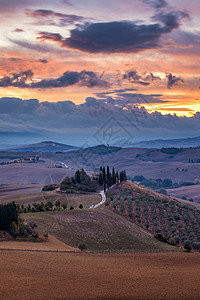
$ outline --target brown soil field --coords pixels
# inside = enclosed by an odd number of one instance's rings
[[[77,253],[55,253],[33,252],[18,252],[0,251],[1,272],[0,277],[1,282],[0,289],[0,299],[12,300],[51,299],[127,299],[164,300],[188,300],[199,299],[200,291],[200,257],[199,253],[157,253],[135,254],[99,254]]]
[[[31,251],[60,251],[58,252],[67,251],[80,251],[76,248],[71,247],[57,239],[54,236],[50,235],[49,234],[48,238],[42,239],[44,240],[40,242],[20,241],[19,240],[13,241],[0,241],[0,250],[5,250],[3,249],[10,250],[21,250],[26,251],[24,250]]]

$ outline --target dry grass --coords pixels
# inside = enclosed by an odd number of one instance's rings
[[[145,231],[136,225],[128,221],[124,218],[106,209],[100,208],[100,209],[80,211],[80,210],[57,212],[34,213],[30,214],[24,214],[23,216],[27,222],[32,221],[36,222],[41,230],[47,231],[58,238],[60,240],[73,247],[77,247],[79,243],[83,242],[86,244],[89,251],[106,252],[135,251],[133,252],[144,251],[173,251],[179,249],[168,245],[158,241]]]
[[[60,241],[50,234],[47,239],[41,236],[40,241],[31,242],[29,241],[12,240],[4,241],[0,241],[0,250],[8,249],[10,250],[14,250],[33,251],[59,251],[59,252],[66,251],[64,252],[71,251],[78,251],[78,249],[76,248],[71,247]]]
[[[57,199],[62,203],[67,203],[68,208],[72,205],[76,210],[80,204],[83,204],[84,209],[88,209],[91,205],[95,205],[101,201],[101,195],[93,193],[91,194],[71,194],[61,193],[53,191],[49,192],[41,192],[42,187],[39,185],[7,185],[5,186],[0,186],[0,193],[1,191],[0,199],[0,203],[3,204],[13,201],[17,203],[22,204],[26,206],[35,202],[44,202],[51,201],[53,204]]]
[[[184,253],[164,253],[132,254],[98,254],[66,253],[14,252],[0,251],[1,270],[0,277],[0,298],[3,300],[7,299],[11,300],[54,299],[113,299],[178,300],[199,299],[200,291],[200,255],[197,253],[192,254]]]

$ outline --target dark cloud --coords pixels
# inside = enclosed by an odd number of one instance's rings
[[[84,52],[93,53],[135,53],[147,49],[154,49],[160,47],[161,45],[160,39],[164,34],[169,33],[173,30],[179,27],[181,19],[188,16],[185,12],[176,11],[175,12],[161,13],[154,16],[154,20],[160,21],[157,23],[146,25],[139,25],[133,22],[128,21],[124,21],[104,23],[92,23],[82,28],[78,28],[71,30],[71,34],[69,38],[64,39],[60,34],[44,32],[41,32],[39,39],[45,40],[45,39],[54,41],[60,43],[62,47],[65,47],[79,50]]]
[[[65,26],[66,24],[70,24],[70,25],[78,23],[83,22],[84,18],[81,16],[70,14],[68,14],[58,13],[51,10],[41,9],[36,10],[26,9],[25,12],[27,16],[38,20],[42,22],[39,22],[40,25],[50,25]]]
[[[159,76],[155,76],[153,73],[150,73],[145,76],[145,80],[150,81],[155,81],[159,80],[160,82],[161,78]]]
[[[19,73],[12,73],[11,76],[5,76],[0,79],[0,87],[6,87],[11,86],[16,87],[23,88],[27,87],[27,85],[26,81],[32,79],[33,75],[33,72],[30,70],[26,70],[28,71],[23,71]]]
[[[22,59],[20,58],[10,57],[12,58],[9,58],[10,61],[17,62],[22,61]]]
[[[170,32],[174,29],[177,29],[180,25],[180,23],[183,18],[187,18],[189,17],[188,13],[181,11],[171,11],[173,12],[164,13],[162,12],[155,15],[152,19],[155,20],[162,22],[165,26],[164,29],[165,27],[166,32]]]
[[[102,98],[106,98],[106,100],[108,96],[111,95],[115,94],[116,93],[123,93],[128,92],[135,91],[138,89],[132,88],[128,88],[126,89],[118,89],[105,92],[95,93],[96,96]]]
[[[159,98],[163,95],[154,95],[156,94],[150,95],[144,95],[133,93],[119,93],[117,94],[116,95],[115,100],[117,100],[117,103],[122,105],[123,107],[123,103],[121,102],[125,102],[126,105],[133,104],[146,104],[150,105],[153,103],[166,103],[169,101],[164,101]],[[119,100],[121,101],[118,101]]]
[[[148,4],[154,8],[159,9],[167,7],[168,5],[167,1],[163,0],[144,0],[144,2]]]
[[[12,31],[15,32],[19,33],[24,32],[24,30],[19,28],[16,29]]]
[[[39,59],[39,63],[40,62],[44,64],[47,64],[49,62],[45,59]]]
[[[185,81],[180,77],[176,77],[178,76],[173,75],[170,73],[166,75],[166,76],[168,80],[168,81],[167,85],[169,89],[173,87],[173,86],[178,83],[182,83]]]
[[[9,76],[5,76],[0,79],[0,87],[5,87],[12,86],[22,88],[40,88],[44,89],[51,88],[66,87],[78,84],[81,86],[86,86],[90,88],[97,86],[104,87],[109,87],[109,83],[100,78],[95,72],[89,71],[84,70],[80,72],[67,71],[61,76],[55,79],[44,79],[40,81],[37,82],[33,81],[33,72],[30,70],[26,70],[28,71],[23,71],[19,73],[13,73]]]
[[[59,42],[57,41],[62,41],[62,36],[60,34],[56,33],[43,32],[39,32],[39,34],[40,36],[36,38],[39,39],[42,41],[49,40]]]
[[[151,82],[157,80],[161,80],[158,76],[154,76],[153,73],[145,74],[139,74],[136,70],[132,70],[124,73],[122,77],[123,80],[127,80],[132,83],[139,84],[145,86],[151,85],[150,84]]]

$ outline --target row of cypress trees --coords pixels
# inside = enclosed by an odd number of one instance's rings
[[[120,174],[117,170],[116,172],[114,166],[111,173],[110,168],[109,166],[105,167],[106,166],[101,166],[100,169],[99,175],[98,182],[100,186],[104,185],[104,189],[105,191],[107,187],[108,189],[113,185],[114,185],[118,182],[126,181],[127,179],[126,175],[126,171],[125,170],[120,172]]]
[[[13,222],[18,223],[18,216],[16,206],[17,205],[13,202],[5,205],[0,205],[0,229],[1,231],[9,229],[12,223]]]

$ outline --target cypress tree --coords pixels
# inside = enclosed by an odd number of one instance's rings
[[[100,172],[98,181],[99,185],[103,185],[103,177],[102,172]]]
[[[78,183],[80,183],[81,179],[80,181],[80,173],[78,169],[75,174],[75,181]]]
[[[110,174],[109,170],[109,166],[107,166],[107,180],[109,180],[109,172]]]
[[[106,180],[106,176],[105,167],[103,167],[103,181],[105,184]]]

